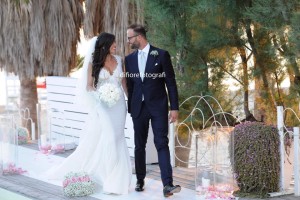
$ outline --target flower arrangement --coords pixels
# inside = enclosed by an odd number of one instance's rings
[[[28,142],[28,138],[29,132],[27,128],[23,127],[19,127],[17,128],[18,138],[18,143],[19,145],[26,144]]]
[[[104,83],[106,84],[101,85],[98,90],[93,92],[93,96],[94,95],[96,99],[98,99],[104,103],[109,107],[111,107],[117,103],[120,98],[121,94],[121,92],[119,88],[114,84],[108,83]]]
[[[19,175],[24,173],[28,171],[21,169],[23,168],[17,167],[16,166],[14,163],[10,163],[7,165],[8,166],[4,168],[3,171],[4,174],[17,174]]]
[[[159,55],[158,51],[156,50],[152,50],[150,53],[150,55],[154,56],[154,57]]]
[[[47,154],[51,152],[52,146],[49,144],[43,144],[42,146],[41,144],[39,148],[41,153],[46,154]]]
[[[198,187],[196,190],[198,191],[198,195],[200,195],[204,198],[201,199],[216,200],[214,199],[226,200],[230,200],[235,199],[237,198],[233,195],[233,191],[236,189],[233,186],[226,184],[222,185],[220,185],[212,186],[212,185],[207,187],[199,186]]]
[[[240,196],[246,196],[250,195],[256,197],[266,197],[271,192],[276,192],[279,190],[278,186],[280,174],[280,152],[279,148],[280,140],[277,128],[273,126],[267,125],[260,122],[245,122],[236,126],[232,134],[233,138],[230,148],[234,145],[234,151],[232,156],[231,154],[231,162],[235,164],[233,169],[237,183],[239,187],[239,191],[236,193]]]
[[[69,172],[69,173],[65,175],[63,183],[63,191],[65,196],[71,197],[75,197],[91,195],[94,191],[95,190],[95,186],[86,172],[79,172],[77,173],[73,172]]]

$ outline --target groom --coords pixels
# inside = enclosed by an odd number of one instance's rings
[[[132,116],[134,128],[135,154],[135,163],[137,182],[135,189],[137,191],[144,191],[144,179],[146,175],[145,150],[148,135],[149,123],[150,119],[154,136],[154,141],[158,154],[159,165],[161,172],[161,178],[164,186],[163,193],[166,198],[174,193],[180,192],[181,188],[179,185],[173,185],[172,168],[170,162],[170,154],[168,144],[168,124],[176,121],[178,116],[178,95],[174,72],[169,53],[167,51],[151,46],[147,40],[145,28],[141,25],[133,24],[127,28],[127,39],[132,49],[138,49],[125,58],[126,77],[128,90],[128,111]],[[168,117],[168,98],[170,105],[170,113]]]

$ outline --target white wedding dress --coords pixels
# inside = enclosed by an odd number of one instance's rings
[[[47,178],[63,180],[64,175],[71,171],[74,172],[84,171],[88,173],[92,179],[96,184],[97,188],[102,188],[102,192],[116,194],[127,194],[129,189],[132,173],[131,162],[124,134],[126,111],[126,105],[123,91],[121,87],[121,82],[123,74],[121,58],[119,56],[115,56],[118,62],[117,66],[112,75],[104,68],[101,69],[99,77],[98,87],[105,83],[111,83],[117,85],[121,92],[121,97],[116,104],[110,107],[99,101],[95,101],[94,107],[89,114],[87,122],[86,130],[81,138],[77,149],[58,166],[51,169],[47,172]]]

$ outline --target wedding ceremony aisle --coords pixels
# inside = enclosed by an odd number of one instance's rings
[[[0,188],[20,194],[30,199],[49,200],[70,199],[62,195],[62,183],[59,181],[48,180],[42,177],[43,173],[53,166],[62,162],[69,153],[53,155],[42,154],[34,148],[19,146],[19,161],[18,166],[27,171],[27,172],[21,175],[9,175],[0,177]],[[137,192],[134,190],[136,179],[134,173],[131,182],[130,190],[128,195],[113,195],[103,194],[100,192],[95,192],[94,194],[87,197],[74,198],[72,199],[93,200],[99,199],[106,200],[139,200],[144,199],[157,200],[164,199],[162,192],[162,185],[159,179],[158,165],[147,165],[147,177],[145,181],[145,192]],[[193,187],[190,182],[179,176],[184,177],[184,171],[180,172],[183,169],[174,170],[174,171],[182,182],[180,183],[174,178],[176,184],[181,184],[183,186],[181,192],[168,198],[169,199],[188,199],[190,200],[197,199],[196,192],[190,187]],[[0,199],[5,199],[1,197],[1,192],[0,195]],[[179,173],[176,172],[179,170]]]
[[[69,198],[63,195],[62,184],[60,181],[50,181],[42,177],[42,174],[52,167],[62,162],[73,151],[68,151],[62,154],[50,155],[44,154],[37,150],[37,144],[28,144],[23,146],[19,146],[19,151],[18,158],[19,156],[18,167],[22,167],[22,170],[26,170],[26,173],[19,175],[0,175],[0,200],[67,200],[65,199],[95,200],[99,199],[104,200],[157,200],[165,199],[180,200],[201,200],[201,198],[196,195],[194,188],[194,168],[187,168],[177,167],[173,168],[174,183],[182,185],[182,191],[179,193],[167,198],[164,198],[162,194],[162,185],[160,179],[159,169],[157,164],[151,165],[147,165],[147,177],[145,181],[145,188],[144,192],[136,192],[134,189],[136,181],[135,175],[133,173],[129,194],[125,195],[113,195],[103,194],[100,192],[95,192],[92,196]],[[272,200],[297,200],[300,198],[292,195],[291,195],[282,196],[270,198]],[[239,200],[259,200],[255,198],[239,198]]]

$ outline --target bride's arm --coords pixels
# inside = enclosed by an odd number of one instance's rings
[[[126,79],[124,76],[122,79],[122,86],[127,98],[128,98],[128,92],[127,88]]]
[[[86,90],[89,91],[95,91],[95,88],[93,82],[94,84],[94,77],[92,77],[92,63],[89,63],[89,64],[87,72],[87,81]]]
[[[128,91],[126,81],[126,72],[124,67],[123,68],[123,72],[122,83],[122,87],[124,91],[127,98],[128,98]],[[124,66],[124,65],[122,61],[122,66]]]

